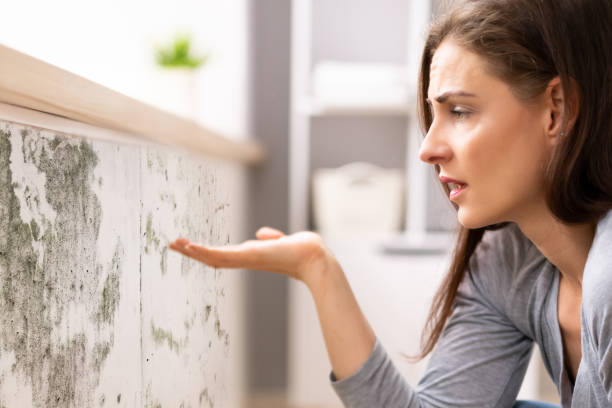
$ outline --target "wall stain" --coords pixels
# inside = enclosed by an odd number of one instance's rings
[[[165,344],[169,347],[168,348],[178,354],[182,348],[187,342],[187,337],[182,340],[178,341],[176,340],[171,332],[156,326],[152,320],[151,322],[151,336],[155,344],[158,346]]]
[[[163,408],[161,404],[158,400],[153,400],[151,389],[151,384],[150,382],[147,386],[145,396],[145,408]]]
[[[103,363],[106,359],[111,349],[111,344],[108,342],[103,342],[101,343],[96,343],[94,347],[92,355],[93,355],[93,365],[98,373],[100,371]]]
[[[99,324],[103,323],[112,324],[114,320],[116,309],[120,300],[120,272],[121,260],[124,255],[124,251],[122,245],[118,242],[115,249],[107,275],[102,292],[102,299],[95,317],[97,323]]]
[[[30,222],[30,229],[32,236],[33,239],[37,241],[39,240],[40,236],[40,228],[34,219],[33,218]]]
[[[209,319],[212,309],[212,305],[209,304],[205,306],[204,322],[205,321],[206,323]]]
[[[229,207],[231,205],[228,203],[224,203],[216,207],[213,213],[218,213],[220,211],[224,210],[224,209]]]
[[[165,275],[167,271],[167,263],[168,249],[167,245],[162,248],[161,254],[160,265],[161,275]]]
[[[219,340],[222,340],[225,347],[225,354],[227,355],[229,351],[230,340],[230,336],[228,332],[223,328],[221,322],[217,307],[214,308],[215,316],[215,321],[214,326],[216,334]]]
[[[217,309],[216,307],[215,310],[215,331],[217,335],[220,340],[226,337],[226,333],[225,329],[223,329],[220,319]]]
[[[104,367],[114,347],[114,324],[119,304],[124,249],[118,240],[111,259],[101,259],[97,252],[103,206],[92,189],[103,186],[102,178],[93,177],[99,159],[89,142],[62,136],[49,137],[33,131],[9,126],[10,132],[0,133],[0,311],[0,354],[8,353],[15,360],[11,371],[0,372],[0,390],[4,376],[18,375],[32,385],[33,406],[41,407],[113,405],[128,402],[119,393],[95,394]],[[154,345],[167,347],[181,357],[192,351],[187,347],[189,331],[200,327],[202,317],[206,324],[208,345],[204,352],[214,356],[218,344],[227,352],[230,339],[218,313],[219,301],[225,294],[220,282],[221,272],[182,258],[181,269],[182,275],[195,270],[206,272],[208,283],[214,276],[214,284],[209,285],[211,298],[195,306],[192,320],[184,319],[185,338],[176,338],[172,332],[156,326],[151,319],[151,334]],[[218,180],[207,171],[197,175],[199,189],[191,189],[187,200],[181,195],[181,202],[209,202],[178,219],[175,193],[166,193],[160,200],[164,207],[174,213],[176,225],[181,224],[187,235],[199,241],[218,242],[226,238],[223,223],[218,217],[229,204],[220,204],[210,186]],[[159,264],[162,275],[167,273],[168,265],[165,229],[153,223],[153,217],[164,213],[154,203],[140,227],[145,230],[140,244],[144,252],[160,257]],[[166,168],[165,159],[154,151],[146,155],[146,166],[155,171],[162,184],[168,180],[168,169],[173,179],[185,178],[180,156],[176,173],[174,167]],[[26,164],[33,165],[43,177],[44,188],[33,185],[20,174],[20,162],[10,163],[12,146]],[[213,382],[207,380],[209,387],[200,392],[199,406],[215,407]],[[71,309],[84,312],[86,330],[69,325],[76,320],[66,318]],[[141,403],[148,408],[162,408],[160,401],[153,397],[150,383]],[[192,225],[194,215],[206,220],[205,226]],[[42,210],[45,205],[54,211],[53,215]],[[145,217],[145,210],[141,199],[141,217]],[[27,207],[33,218],[22,211]],[[154,356],[146,350],[146,356]]]
[[[33,406],[40,407],[90,406],[93,402],[93,388],[98,384],[101,368],[109,353],[113,336],[112,325],[108,331],[118,300],[118,292],[112,292],[120,272],[118,260],[114,259],[109,269],[112,276],[105,295],[99,291],[100,276],[105,268],[97,260],[97,243],[102,213],[100,202],[89,186],[94,182],[93,171],[99,160],[89,143],[58,135],[52,138],[43,137],[26,129],[20,130],[23,165],[33,165],[44,177],[44,196],[26,186],[22,192],[11,169],[12,135],[9,127],[0,131],[0,283],[0,350],[13,354],[15,359],[12,371],[23,376],[31,386]],[[80,329],[67,327],[63,315],[69,306],[81,310],[87,310],[89,316],[97,316],[96,310],[103,310],[105,314],[94,340],[88,338]],[[20,215],[21,203],[17,194],[22,194],[30,210],[38,210],[44,199],[56,214],[52,221],[39,214],[42,225],[35,221],[24,222]]]
[[[199,397],[199,401],[200,407],[203,407],[214,408],[215,404],[214,399],[209,395],[209,391],[208,388],[204,388],[200,393]]]
[[[155,249],[159,248],[160,240],[156,233],[153,229],[152,225],[153,221],[153,214],[149,213],[147,216],[145,235],[146,242],[145,245],[145,253],[149,253],[154,245]]]

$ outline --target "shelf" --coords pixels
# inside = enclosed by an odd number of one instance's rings
[[[418,255],[445,254],[451,252],[454,246],[456,235],[451,232],[427,232],[423,234],[404,232],[384,241],[381,248],[384,253],[391,255]]]
[[[410,116],[414,108],[408,103],[401,104],[399,103],[358,103],[336,104],[324,104],[312,98],[305,98],[298,107],[298,112],[303,115],[311,117],[340,116]]]

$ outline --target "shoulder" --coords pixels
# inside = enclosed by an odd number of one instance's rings
[[[584,280],[590,284],[594,283],[591,278],[598,275],[598,272],[602,274],[601,279],[610,275],[612,266],[612,210],[611,210],[599,220],[593,242],[590,249],[585,267],[585,273]]]
[[[612,324],[610,320],[612,317],[612,209],[598,223],[596,233],[585,266],[582,285],[583,295],[583,310],[587,325],[590,326],[592,334],[597,338],[597,333],[605,326]]]

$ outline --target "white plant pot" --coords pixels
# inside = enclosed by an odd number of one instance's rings
[[[184,117],[195,119],[198,109],[198,70],[179,68],[157,68],[153,85],[152,94],[153,103],[163,109]]]

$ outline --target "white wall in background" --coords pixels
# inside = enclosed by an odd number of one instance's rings
[[[190,32],[193,36],[196,50],[212,55],[209,62],[198,76],[197,82],[200,104],[197,119],[210,127],[239,138],[247,132],[247,79],[248,67],[247,44],[247,0],[175,0],[171,1],[153,0],[58,0],[51,2],[36,0],[23,0],[4,3],[2,9],[3,22],[0,26],[0,43],[16,49],[136,98],[158,104],[164,99],[163,90],[154,62],[154,45],[172,38],[176,31]]]

